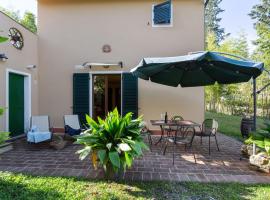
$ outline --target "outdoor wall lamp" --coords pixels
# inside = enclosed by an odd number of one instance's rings
[[[122,68],[123,68],[123,62],[113,63],[94,63],[86,62],[81,65],[75,65],[75,69],[84,69],[89,68],[91,69],[93,67],[100,67],[98,66],[102,67],[106,69],[112,66],[118,66]]]
[[[9,58],[4,54],[0,54],[0,61],[6,62],[5,61]]]
[[[30,70],[34,69],[38,66],[32,64],[31,65],[27,65],[26,68]]]

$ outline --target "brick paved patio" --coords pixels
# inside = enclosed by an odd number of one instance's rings
[[[169,147],[165,156],[160,153],[160,145],[152,147],[153,152],[145,152],[144,156],[140,159],[135,160],[133,167],[126,172],[124,176],[126,180],[161,180],[184,181],[215,182],[231,182],[254,183],[270,183],[270,176],[263,173],[253,171],[249,169],[247,160],[240,161],[240,149],[241,143],[229,137],[219,134],[218,136],[221,152],[217,151],[213,141],[210,157],[208,154],[208,149],[207,140],[204,140],[203,145],[200,145],[200,139],[196,138],[193,144],[193,149],[196,156],[197,164],[195,164],[192,154],[185,152],[183,148],[179,148],[179,152],[176,157],[175,165],[172,165],[172,157],[171,148]],[[95,171],[92,166],[89,160],[80,161],[75,153],[81,147],[77,145],[70,145],[62,150],[56,150],[49,148],[48,144],[34,145],[28,145],[24,139],[14,142],[14,150],[0,155],[0,171],[5,171],[26,173],[34,175],[63,176],[71,176],[91,178],[101,178],[103,174],[102,170]]]

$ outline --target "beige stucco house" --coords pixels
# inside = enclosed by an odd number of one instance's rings
[[[204,0],[173,0],[169,2],[170,6],[169,20],[165,22],[157,21],[158,13],[155,6],[165,1],[163,0],[117,0],[113,1],[107,0],[38,0],[38,34],[35,35],[0,13],[0,28],[6,33],[10,27],[17,27],[24,37],[24,46],[21,50],[17,50],[8,43],[0,45],[0,53],[5,53],[9,59],[5,62],[0,61],[0,105],[8,106],[9,96],[7,74],[9,70],[17,70],[13,73],[20,73],[26,77],[31,77],[31,92],[31,98],[24,100],[32,102],[27,115],[49,115],[52,127],[63,128],[63,115],[74,113],[86,113],[94,117],[103,115],[116,106],[123,113],[129,111],[138,112],[139,115],[143,114],[146,121],[153,119],[159,119],[161,113],[168,112],[168,116],[181,115],[186,119],[202,122],[204,115],[204,87],[188,88],[173,88],[141,80],[136,81],[130,77],[128,72],[144,57],[176,56],[204,49]],[[9,120],[9,109],[0,124],[8,130]],[[27,65],[36,65],[36,68],[27,69]],[[25,123],[29,123],[29,118],[25,117]]]

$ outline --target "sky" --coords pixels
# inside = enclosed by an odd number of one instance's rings
[[[261,1],[259,0],[223,0],[221,4],[220,3],[221,8],[225,10],[220,16],[222,17],[221,26],[221,27],[225,28],[225,32],[229,33],[233,36],[237,36],[238,33],[243,30],[247,35],[248,40],[250,45],[250,48],[254,48],[253,44],[252,46],[252,40],[253,42],[256,38],[256,32],[253,25],[254,21],[248,16],[253,6],[259,3]]]
[[[260,2],[260,0],[223,0],[221,4],[220,3],[221,8],[225,10],[220,16],[222,17],[221,25],[227,33],[231,33],[231,36],[236,36],[240,31],[244,31],[247,35],[250,46],[250,48],[254,48],[252,45],[252,41],[256,39],[256,32],[253,27],[253,23],[254,23],[248,15],[253,5],[254,5]],[[0,6],[8,9],[19,10],[21,15],[27,10],[37,14],[37,4],[36,0],[0,0]]]

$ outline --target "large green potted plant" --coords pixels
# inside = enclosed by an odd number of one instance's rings
[[[0,130],[0,154],[8,151],[12,149],[12,144],[6,141],[9,139],[9,133],[7,132],[1,132]],[[4,108],[0,107],[0,116],[2,116],[4,112]]]
[[[113,112],[109,112],[105,120],[98,118],[97,122],[88,116],[86,118],[88,124],[90,128],[81,135],[77,137],[76,143],[84,145],[83,149],[78,151],[77,153],[80,154],[80,159],[84,159],[90,155],[94,168],[97,169],[99,165],[103,167],[107,178],[112,178],[116,176],[122,175],[122,172],[126,170],[126,167],[131,167],[133,162],[134,158],[141,156],[143,154],[142,150],[148,148],[143,141],[141,134],[141,130],[143,129],[144,125],[142,121],[142,116],[132,121],[132,113],[129,113],[122,117],[115,108]]]

